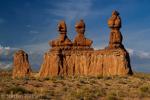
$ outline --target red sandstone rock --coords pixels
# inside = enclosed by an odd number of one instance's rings
[[[56,45],[56,47],[52,46],[54,41],[49,42],[52,47],[52,48],[49,52],[44,54],[44,61],[42,65],[41,69],[38,75],[38,77],[52,76],[57,75],[74,75],[78,74],[91,75],[96,75],[94,76],[101,75],[133,75],[132,70],[130,64],[130,60],[128,52],[127,52],[122,44],[122,36],[120,31],[119,30],[121,27],[121,22],[118,11],[117,13],[115,10],[112,14],[113,15],[109,20],[108,22],[109,26],[112,30],[111,29],[110,42],[109,40],[110,45],[105,48],[104,50],[100,50],[94,51],[92,47],[90,46],[92,42],[92,40],[86,39],[84,35],[85,27],[85,25],[82,19],[75,26],[77,32],[77,36],[73,41],[73,45],[66,45],[68,46],[60,45]]]
[[[70,51],[65,51],[61,52],[61,54],[58,52],[51,52],[44,54],[44,61],[42,65],[42,67],[39,73],[39,77],[51,76],[58,75],[75,75],[79,74],[90,75],[94,75],[96,76],[101,74],[102,75],[131,75],[132,73],[129,56],[128,52],[127,52],[123,50],[106,50],[88,51],[76,51],[68,50]]]
[[[112,29],[110,33],[111,33],[110,36],[109,44],[111,44],[104,49],[124,49],[124,46],[122,44],[122,40],[123,38],[121,32],[119,30],[121,27],[121,20],[119,16],[118,17],[119,13],[115,10],[112,14],[112,18],[111,16],[108,21],[108,26]]]
[[[67,27],[64,21],[63,20],[59,23],[58,28],[57,30],[60,31],[60,38],[55,41],[53,41],[49,42],[50,46],[52,46],[52,49],[50,50],[55,50],[53,47],[57,46],[55,47],[63,46],[72,45],[72,42],[68,39],[66,34],[67,30]]]
[[[77,37],[73,40],[73,45],[86,46],[90,46],[91,45],[93,41],[86,38],[85,38],[84,34],[85,30],[85,24],[82,19],[80,19],[80,23],[79,21],[75,26],[76,30],[74,31],[77,31],[78,35],[77,33]]]
[[[28,61],[28,56],[24,51],[20,50],[19,51],[13,54],[14,58],[14,64],[13,77],[20,77],[31,76],[32,75],[30,65]]]

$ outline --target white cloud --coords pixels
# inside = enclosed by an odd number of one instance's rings
[[[12,68],[13,67],[13,63],[10,63],[8,64],[4,62],[0,62],[0,68],[3,70],[7,70],[5,69]]]
[[[128,52],[131,57],[134,53],[134,50],[132,49],[126,48],[126,49]]]
[[[144,58],[150,58],[150,53],[148,52],[138,51],[137,54],[139,57]]]
[[[29,31],[29,33],[40,33],[37,31],[31,31],[33,30]]]
[[[69,27],[72,22],[73,21],[76,19],[78,19],[79,22],[79,19],[84,18],[88,16],[96,16],[100,14],[105,13],[104,10],[99,11],[93,10],[90,9],[92,5],[92,1],[90,0],[86,0],[82,1],[80,0],[78,1],[70,1],[66,3],[67,2],[61,3],[63,2],[59,3],[53,3],[53,7],[54,6],[57,8],[55,9],[45,9],[46,12],[52,14],[56,16],[63,17],[64,20],[65,18],[65,22],[66,22]]]

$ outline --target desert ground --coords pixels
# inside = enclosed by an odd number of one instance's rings
[[[35,77],[18,77],[12,78],[12,75],[13,71],[9,70],[0,70],[0,100],[150,100],[150,73],[146,73],[132,72],[135,73],[131,76],[120,76],[116,75],[110,76],[101,76],[103,75],[95,76],[76,75],[72,76],[55,76],[39,78]],[[39,72],[37,71],[32,71],[33,74],[37,74]]]

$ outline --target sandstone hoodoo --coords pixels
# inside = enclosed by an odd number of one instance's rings
[[[31,76],[32,75],[30,65],[28,61],[28,53],[27,55],[24,51],[21,50],[17,51],[17,52],[13,54],[14,58],[14,64],[13,77],[20,77]]]
[[[108,23],[109,28],[111,28],[109,44],[111,44],[104,49],[124,49],[124,45],[123,47],[122,42],[123,38],[121,32],[119,30],[121,27],[121,20],[119,16],[118,17],[119,13],[115,10],[112,14],[112,17],[109,18]]]
[[[85,38],[84,34],[85,30],[85,24],[81,18],[80,21],[75,26],[77,32],[77,36],[72,42],[68,39],[66,34],[67,30],[66,24],[62,20],[58,26],[58,31],[60,31],[60,38],[55,41],[53,41],[49,42],[50,46],[52,47],[49,52],[45,53],[44,56],[44,61],[40,70],[38,77],[52,76],[57,75],[74,75],[78,74],[91,75],[119,75],[133,75],[132,70],[130,65],[130,61],[129,54],[126,50],[122,44],[122,36],[120,31],[119,30],[121,27],[121,20],[117,11],[114,11],[108,22],[109,27],[112,29],[111,31],[109,43],[110,45],[105,48],[106,49],[100,50],[93,50],[92,46],[91,45],[93,41],[89,39]]]

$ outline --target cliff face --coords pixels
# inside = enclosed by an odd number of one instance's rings
[[[42,65],[42,67],[39,74],[40,77],[58,75],[74,75],[78,74],[91,75],[96,75],[94,76],[101,75],[131,75],[132,73],[129,56],[128,52],[127,52],[123,50],[100,50],[94,51],[94,50],[92,51],[73,51],[75,52],[69,51],[66,52],[66,51],[60,53],[52,52],[54,53],[50,52],[46,53],[44,57],[44,61]]]
[[[13,54],[14,58],[14,64],[13,77],[23,77],[32,75],[31,72],[31,70],[30,65],[28,61],[28,55],[23,51],[21,50]]]

